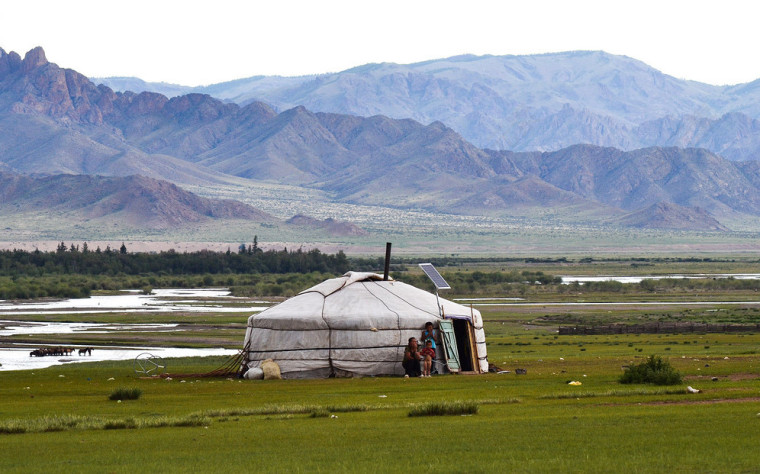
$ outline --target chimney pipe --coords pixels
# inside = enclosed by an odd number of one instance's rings
[[[385,258],[384,275],[383,279],[384,281],[388,281],[389,277],[389,272],[391,253],[391,242],[387,242],[386,245],[386,254]]]

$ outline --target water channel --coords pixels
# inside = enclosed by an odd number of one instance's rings
[[[20,321],[3,320],[2,316],[46,314],[63,315],[148,312],[155,313],[175,312],[180,313],[225,312],[248,313],[252,314],[266,309],[271,303],[233,297],[226,288],[211,289],[156,289],[148,296],[136,290],[125,291],[115,295],[100,295],[87,298],[23,303],[0,301],[0,344],[6,337],[18,335],[89,333],[111,333],[121,331],[149,331],[153,333],[167,331],[177,331],[178,324],[134,324]],[[66,363],[112,360],[132,360],[139,355],[146,352],[163,358],[222,355],[235,355],[237,350],[218,348],[191,349],[187,348],[99,346],[94,348],[91,355],[78,356],[79,345],[66,344],[76,349],[71,356],[55,356],[31,357],[30,352],[39,347],[39,344],[5,343],[5,347],[0,347],[0,371],[38,369]]]
[[[636,284],[646,279],[658,280],[665,279],[720,279],[731,278],[743,280],[749,279],[754,280],[760,279],[760,273],[743,273],[739,274],[682,274],[664,275],[642,276],[561,276],[563,285],[577,282],[582,284],[588,282],[615,281],[628,284]]]
[[[38,347],[38,345],[24,344],[16,344],[12,348],[0,348],[0,371],[39,369],[69,363],[120,360],[133,360],[141,354],[147,353],[164,358],[177,357],[198,357],[222,355],[229,356],[237,354],[237,350],[218,348],[168,348],[146,347],[96,347],[90,355],[79,356],[76,350],[69,356],[59,356],[31,357],[30,352]],[[70,347],[78,348],[82,346],[68,345]]]
[[[10,303],[0,299],[0,315],[23,315],[48,313],[61,314],[120,313],[151,312],[258,312],[268,307],[269,303],[265,302],[253,302],[268,305],[245,307],[223,305],[220,301],[231,302],[237,298],[230,296],[229,289],[215,289],[155,289],[150,295],[146,295],[137,290],[128,290],[116,295],[99,295],[86,298],[24,303]],[[219,302],[205,300],[209,298],[219,299]]]

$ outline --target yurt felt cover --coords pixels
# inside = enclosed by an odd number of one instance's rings
[[[271,358],[279,363],[284,378],[298,378],[340,376],[403,375],[401,363],[405,346],[410,337],[419,337],[426,322],[440,319],[435,295],[407,284],[393,280],[385,281],[378,274],[349,272],[342,277],[327,280],[279,304],[249,318],[245,341],[246,358],[245,363],[248,368],[258,367],[263,360]],[[481,371],[488,371],[483,323],[479,311],[444,299],[439,299],[445,313],[471,316],[475,331],[478,357]]]

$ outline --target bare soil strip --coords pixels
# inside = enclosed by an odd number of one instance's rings
[[[619,404],[604,404],[604,406],[616,406],[639,405],[655,406],[664,405],[676,406],[677,405],[709,405],[723,403],[739,403],[760,402],[760,397],[745,397],[743,398],[724,398],[704,400],[675,400],[643,402]]]

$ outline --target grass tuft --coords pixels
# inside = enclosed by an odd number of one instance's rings
[[[127,418],[125,419],[111,420],[104,423],[103,429],[107,430],[114,429],[133,429],[137,428],[137,424],[133,418]]]
[[[185,427],[202,426],[207,426],[211,423],[211,419],[206,417],[200,416],[187,416],[179,418],[170,420],[169,424],[163,426]]]
[[[619,389],[595,392],[590,391],[550,394],[540,396],[539,399],[569,399],[582,398],[605,397],[620,397],[635,396],[658,395],[668,395],[685,394],[689,392],[684,388],[678,388],[676,389],[660,389],[652,390],[646,389],[624,390]]]
[[[135,388],[125,388],[121,387],[114,390],[109,396],[109,400],[135,400],[139,399],[142,393],[142,390]]]
[[[325,418],[330,416],[330,412],[327,410],[323,408],[319,408],[314,410],[308,415],[312,418]]]
[[[378,408],[369,405],[363,404],[328,406],[293,404],[285,405],[267,405],[255,408],[242,408],[222,409],[204,410],[193,415],[215,418],[242,416],[271,415],[289,415],[310,414],[316,411],[325,411],[333,413],[358,412],[364,412]]]
[[[364,404],[357,404],[353,405],[346,405],[336,406],[330,405],[325,407],[325,409],[332,413],[336,413],[359,412],[364,412],[368,411],[373,408],[368,405]]]
[[[22,422],[22,420],[8,420],[0,425],[0,434],[21,434],[27,432],[27,428]]]
[[[435,416],[458,415],[468,415],[477,414],[478,410],[478,406],[476,403],[468,401],[453,401],[451,402],[431,402],[416,406],[410,410],[408,416],[412,417],[421,416]]]
[[[97,417],[87,416],[62,415],[60,416],[47,416],[34,419],[10,419],[0,424],[0,434],[15,434],[41,432],[54,432],[74,430],[106,430],[177,427],[208,426],[212,420],[208,416],[192,415],[181,417],[162,416],[158,417],[105,419]]]

